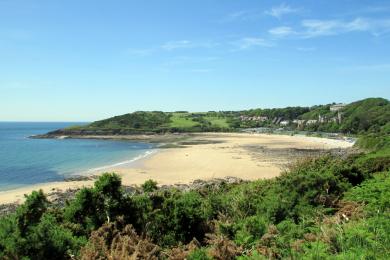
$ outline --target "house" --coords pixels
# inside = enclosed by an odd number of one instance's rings
[[[294,122],[292,123],[297,124],[298,127],[303,126],[305,122],[305,120],[302,120],[296,119],[292,121]]]
[[[280,117],[276,117],[275,119],[274,117],[273,123],[275,124],[279,124],[282,120],[282,118]]]
[[[241,115],[240,118],[241,121],[248,121],[249,117],[247,116],[245,116]]]
[[[309,120],[305,123],[308,125],[316,124],[318,121],[316,120]]]
[[[247,116],[241,115],[240,118],[241,121],[252,121],[263,122],[268,120],[268,117],[264,116]]]
[[[325,116],[319,115],[318,118],[318,122],[321,123],[326,123],[327,121]]]
[[[330,106],[330,111],[334,112],[342,110],[346,105],[346,104],[339,103],[341,104],[337,104]]]
[[[287,126],[291,123],[290,122],[289,120],[284,120],[280,122],[280,125],[283,126]]]

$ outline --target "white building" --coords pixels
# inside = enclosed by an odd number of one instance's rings
[[[306,124],[309,125],[316,124],[317,122],[317,120],[308,120]]]
[[[296,119],[292,121],[294,122],[292,123],[297,124],[298,127],[302,126],[303,124],[304,126],[305,120],[302,120]]]
[[[288,126],[290,123],[290,121],[286,120],[284,120],[280,122],[280,125],[283,126]]]
[[[254,121],[263,122],[268,120],[268,117],[264,116],[242,116],[244,115],[240,116],[241,121]]]
[[[330,106],[330,111],[334,112],[342,110],[346,105],[347,104],[343,104],[339,103],[341,104],[337,104]]]

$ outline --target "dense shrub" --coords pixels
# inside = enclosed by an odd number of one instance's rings
[[[157,188],[157,182],[152,180],[149,180],[145,181],[141,186],[144,192],[152,192],[156,190],[157,190],[158,186]]]
[[[72,255],[76,255],[81,246],[85,243],[85,239],[74,235],[72,231],[61,225],[54,212],[47,211],[48,202],[42,191],[34,192],[26,198],[26,202],[18,209],[16,213],[1,219],[0,222],[0,258],[5,259],[18,259],[22,258],[33,259],[69,259]]]
[[[207,217],[205,213],[203,200],[199,193],[193,191],[184,193],[176,192],[171,193],[169,192],[158,195],[154,195],[151,200],[152,204],[149,212],[145,212],[143,216],[146,218],[146,223],[144,227],[146,234],[163,245],[174,245],[179,242],[188,243],[195,237],[200,241],[202,241],[207,229],[206,220],[207,222]]]

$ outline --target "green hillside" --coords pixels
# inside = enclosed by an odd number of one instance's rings
[[[382,98],[371,98],[349,104],[343,111],[345,119],[341,125],[340,130],[344,132],[349,131],[356,133],[365,131],[370,132],[389,131],[390,127],[390,101]]]
[[[249,121],[247,122],[240,122],[240,127],[257,127],[261,126],[276,127],[279,126],[274,124],[273,119],[278,118],[281,120],[290,120],[290,124],[287,128],[291,130],[297,129],[302,130],[330,132],[338,132],[355,134],[364,133],[380,133],[378,132],[390,133],[390,101],[382,98],[370,98],[348,104],[343,108],[338,111],[331,111],[331,107],[336,104],[321,105],[310,107],[290,107],[279,109],[259,109],[244,111],[241,112],[242,115],[251,116],[263,116],[268,117],[268,121],[260,122]],[[300,126],[292,123],[294,119],[307,121],[312,120],[318,121],[312,124]],[[319,118],[322,117],[324,121],[320,123]],[[340,112],[341,122],[338,121]]]
[[[313,125],[309,129],[314,131],[337,132],[350,133],[355,134],[369,132],[379,132],[384,131],[389,133],[390,125],[390,103],[388,100],[381,98],[369,98],[360,101],[354,102],[345,106],[344,108],[340,110],[342,120],[341,123],[328,122],[326,123]],[[335,118],[338,116],[338,112],[333,112],[329,109],[331,105],[327,105],[312,107],[310,111],[300,116],[301,119],[318,119],[319,116],[323,116],[326,118]]]
[[[230,131],[231,129],[227,119],[230,118],[226,116],[221,112],[198,113],[178,112],[168,112],[152,111],[150,112],[142,111],[126,114],[94,122],[86,126],[72,127],[62,130],[71,133],[82,133],[109,134],[123,134],[146,133],[184,132],[224,131]]]
[[[140,111],[122,115],[94,122],[86,126],[72,127],[52,132],[51,135],[117,135],[150,133],[185,132],[224,132],[237,131],[241,129],[260,127],[281,128],[280,122],[288,120],[288,124],[282,127],[288,130],[300,130],[330,132],[337,132],[353,134],[368,133],[390,133],[390,101],[382,98],[370,98],[348,104],[337,111],[332,111],[330,108],[336,104],[319,105],[311,107],[292,107],[268,109],[255,109],[240,111],[226,111],[193,113],[184,111],[172,112],[151,111],[151,112]],[[293,123],[298,120],[305,122],[302,124]]]

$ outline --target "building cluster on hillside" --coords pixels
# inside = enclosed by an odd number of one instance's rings
[[[251,121],[264,122],[268,120],[268,117],[264,116],[247,116],[241,115],[240,117],[241,121]]]
[[[276,117],[272,120],[272,124],[280,124],[280,122],[284,119],[281,117]]]
[[[330,106],[330,111],[334,112],[338,112],[336,116],[332,117],[328,117],[323,115],[319,115],[317,119],[311,119],[307,120],[295,119],[291,121],[289,120],[285,120],[281,117],[276,117],[272,119],[271,123],[275,125],[286,126],[291,125],[289,124],[294,124],[300,127],[307,125],[312,125],[331,122],[340,123],[342,122],[342,114],[340,111],[347,105],[343,104],[337,104]],[[263,122],[268,121],[268,117],[264,116],[247,116],[241,115],[240,117],[241,121],[250,121]]]
[[[336,117],[327,118],[327,117],[320,115],[319,114],[318,119],[313,119],[305,120],[295,119],[291,121],[289,120],[283,120],[279,121],[278,119],[275,124],[279,124],[281,126],[287,126],[291,124],[294,124],[298,126],[299,127],[307,125],[312,125],[326,123],[330,122],[341,123],[342,120],[341,113],[338,113],[338,116]]]
[[[339,103],[341,104],[337,104],[330,106],[330,111],[334,112],[342,110],[346,105],[347,104],[343,104]]]

